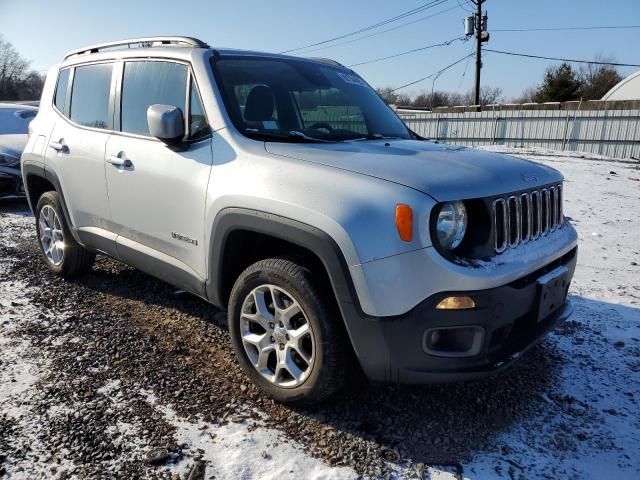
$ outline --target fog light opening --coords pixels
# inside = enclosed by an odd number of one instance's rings
[[[447,297],[438,303],[435,309],[442,310],[461,310],[474,309],[476,306],[475,301],[471,297],[465,296],[450,296],[452,297]]]
[[[484,328],[477,326],[464,326],[462,327],[448,327],[431,329],[426,331],[423,338],[423,348],[425,352],[432,355],[448,357],[467,357],[477,355],[481,350],[484,338]]]

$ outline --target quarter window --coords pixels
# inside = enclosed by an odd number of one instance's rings
[[[109,104],[112,69],[112,64],[96,64],[76,67],[74,75],[71,100],[70,117],[73,121],[83,126],[106,129],[111,127],[111,122],[109,118]]]
[[[65,113],[65,104],[67,95],[68,83],[70,70],[69,68],[60,71],[56,88],[55,98],[54,103],[57,109],[61,112]]]
[[[195,140],[203,137],[209,134],[210,130],[203,107],[195,82],[191,81],[189,107],[189,138]]]
[[[171,105],[180,108],[185,114],[186,95],[187,69],[186,65],[170,62],[142,61],[125,63],[122,89],[121,112],[121,129],[125,132],[148,136],[147,111],[148,107],[155,104]]]

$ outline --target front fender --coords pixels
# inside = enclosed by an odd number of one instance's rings
[[[367,333],[380,328],[379,320],[364,314],[358,300],[358,296],[349,272],[349,268],[341,249],[331,236],[316,227],[284,217],[264,212],[242,208],[230,207],[219,212],[212,228],[210,254],[210,277],[206,283],[207,298],[216,305],[223,305],[222,276],[222,264],[226,242],[230,234],[236,230],[246,230],[271,236],[293,243],[312,252],[319,258],[327,273],[350,340],[356,354],[362,364],[377,365],[384,370],[388,362],[388,351],[381,335],[371,335]]]

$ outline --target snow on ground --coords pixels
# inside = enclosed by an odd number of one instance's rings
[[[47,375],[47,361],[31,348],[27,340],[15,334],[18,327],[34,321],[46,322],[45,314],[25,301],[27,286],[6,276],[8,260],[0,258],[0,412],[2,419],[11,422],[11,432],[20,432],[18,444],[3,446],[4,425],[0,422],[0,478],[23,479],[50,478],[72,465],[63,458],[54,460],[40,444],[41,424],[43,418],[31,408],[39,402],[38,385]],[[140,390],[150,405],[176,429],[177,442],[185,445],[191,453],[169,468],[183,478],[188,478],[193,465],[190,461],[195,457],[211,462],[215,467],[206,470],[207,478],[232,479],[296,480],[302,478],[312,480],[351,480],[358,477],[354,470],[345,467],[333,468],[305,453],[299,445],[284,438],[281,433],[261,426],[249,420],[238,423],[230,422],[222,426],[205,422],[194,423],[176,414],[170,406],[158,404],[153,393]],[[29,211],[0,213],[0,242],[9,244],[18,236],[27,235],[34,220]],[[128,443],[130,455],[144,457],[146,447],[137,440],[142,426],[134,423],[119,422],[110,428],[113,435]],[[122,397],[120,383],[117,379],[96,390],[110,400],[113,409],[126,409],[131,407]],[[2,449],[16,448],[29,452],[19,464],[3,465]],[[76,408],[66,405],[52,405],[44,416],[51,417],[65,413],[73,415]],[[74,342],[75,338],[56,338],[55,343]],[[72,474],[63,478],[82,478]]]
[[[6,433],[10,429],[20,432],[20,438],[13,447],[25,452],[32,465],[31,471],[26,475],[19,473],[13,478],[46,478],[48,470],[46,466],[49,456],[39,440],[40,425],[38,417],[34,412],[34,406],[39,402],[38,383],[47,372],[47,360],[31,349],[28,341],[15,333],[24,321],[36,319],[45,322],[44,314],[25,300],[28,287],[24,283],[5,276],[7,260],[0,258],[0,413],[2,414],[0,430],[6,430],[0,434],[0,451],[2,451],[2,433]],[[24,223],[32,224],[30,213],[25,211],[0,219],[2,227],[0,231],[0,241],[8,243],[17,237],[24,235]],[[0,460],[0,478],[4,472]],[[64,466],[67,462],[61,461],[59,466]],[[50,411],[55,415],[55,407]]]
[[[570,295],[575,308],[574,316],[548,338],[560,367],[555,387],[540,395],[546,407],[543,415],[516,423],[462,464],[462,476],[454,469],[426,465],[423,476],[434,479],[537,478],[625,479],[640,478],[640,236],[640,170],[637,164],[605,158],[545,150],[484,147],[504,153],[514,153],[559,169],[565,176],[565,212],[579,232],[579,260]],[[216,424],[179,417],[170,404],[161,404],[152,393],[140,389],[140,393],[161,418],[174,428],[177,441],[189,452],[183,460],[167,467],[170,472],[187,476],[197,458],[208,462],[207,478],[214,474],[216,479],[357,479],[356,471],[346,468],[333,468],[308,455],[300,445],[287,439],[284,434],[264,427],[254,420]],[[25,302],[25,285],[6,276],[8,259],[0,259],[0,413],[18,434],[20,445],[31,449],[20,465],[0,463],[0,477],[6,468],[9,478],[33,478],[53,476],[51,459],[38,446],[38,416],[31,407],[38,402],[38,390],[47,372],[48,360],[31,351],[26,339],[15,333],[22,323],[45,318],[53,312],[42,312]],[[33,219],[25,212],[0,213],[0,243],[11,244],[18,238],[32,235]],[[144,455],[145,445],[135,444],[141,426],[131,421],[114,424],[112,433],[131,445],[131,455]],[[119,394],[120,383],[116,380],[99,389],[115,410],[129,408]],[[46,415],[68,414],[73,405],[51,405]],[[395,470],[396,478],[407,478],[409,470],[400,464]],[[55,342],[73,342],[74,338],[56,338]],[[0,452],[5,445],[0,431]],[[63,459],[56,469],[66,466]]]
[[[157,405],[153,395],[148,395],[148,401],[162,413],[167,421],[176,427],[177,442],[189,445],[190,450],[202,452],[201,459],[213,466],[207,473],[223,479],[246,479],[279,480],[284,478],[299,479],[303,478],[323,480],[351,480],[357,478],[356,472],[346,467],[330,468],[318,460],[310,457],[294,442],[289,442],[276,432],[259,426],[254,422],[246,420],[240,423],[230,422],[222,426],[202,421],[195,423],[179,417],[169,406]],[[186,461],[176,465],[176,470],[183,475],[188,473]]]
[[[522,148],[511,149],[500,146],[481,148],[502,153],[509,153],[540,162],[557,169],[564,175],[564,211],[579,233],[579,261],[572,286],[572,294],[628,305],[640,305],[640,162],[620,163],[610,158],[576,152],[556,152],[544,149]]]
[[[564,174],[565,214],[570,217],[579,234],[578,265],[569,294],[576,310],[565,326],[549,337],[564,359],[559,388],[548,401],[551,412],[558,412],[546,421],[521,424],[501,438],[510,451],[510,461],[506,462],[490,455],[478,454],[465,468],[465,472],[474,472],[478,478],[502,477],[508,470],[528,477],[528,472],[550,472],[559,477],[578,475],[582,478],[640,478],[640,301],[640,163],[619,163],[607,158],[582,158],[578,152],[560,152],[484,147],[503,153],[512,153],[552,166]],[[566,422],[566,438],[551,437],[544,431]],[[558,462],[558,449],[566,449],[567,453],[562,462]],[[580,329],[579,335],[566,335],[572,328]],[[539,442],[530,442],[532,436],[539,437]]]

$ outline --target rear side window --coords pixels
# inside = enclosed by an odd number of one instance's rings
[[[61,112],[65,113],[65,104],[67,95],[68,83],[70,70],[68,68],[60,71],[56,88],[54,103],[57,109]]]
[[[111,122],[109,118],[109,103],[112,68],[112,64],[96,64],[76,67],[74,75],[71,100],[70,117],[73,121],[83,126],[106,129],[111,127]]]
[[[188,72],[186,65],[170,62],[145,61],[125,62],[121,100],[121,130],[125,132],[148,136],[147,111],[148,107],[154,104],[161,104],[174,106],[180,108],[185,116],[186,110],[186,89]]]

